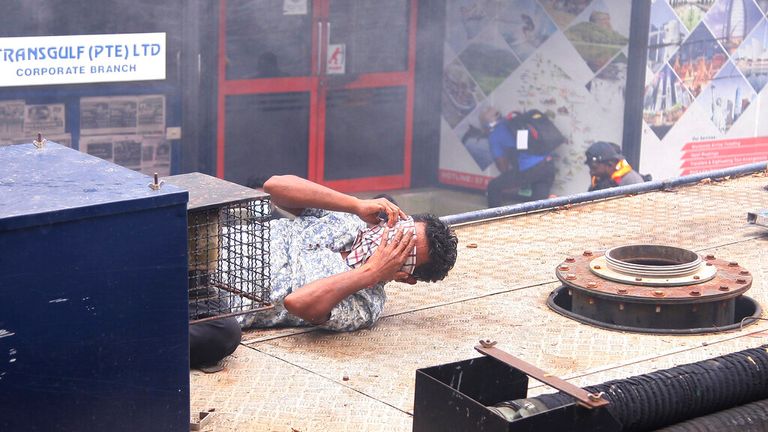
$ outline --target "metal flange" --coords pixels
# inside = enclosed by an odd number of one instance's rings
[[[751,273],[735,262],[718,259],[713,255],[702,256],[683,249],[652,245],[633,245],[612,255],[606,256],[614,248],[604,252],[585,251],[581,254],[568,257],[556,268],[556,274],[563,286],[558,292],[559,305],[554,305],[554,297],[547,301],[550,307],[571,318],[592,324],[632,331],[677,333],[711,331],[717,331],[734,324],[741,311],[737,311],[737,301],[752,285]]]
[[[703,256],[701,270],[684,277],[661,277],[635,276],[612,271],[605,263],[604,252],[586,251],[582,254],[566,258],[556,269],[557,278],[565,285],[594,296],[615,300],[622,300],[660,304],[683,302],[694,303],[723,300],[741,295],[751,287],[752,279],[751,273],[735,262],[718,259],[713,255]]]

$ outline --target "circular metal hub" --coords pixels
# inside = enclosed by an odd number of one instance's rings
[[[737,263],[718,259],[712,255],[702,257],[694,252],[679,248],[655,245],[631,245],[612,248],[605,252],[586,251],[581,255],[569,257],[557,267],[556,275],[563,283],[569,297],[569,316],[603,323],[607,326],[616,326],[644,331],[651,329],[679,330],[709,328],[721,330],[722,326],[732,325],[737,314],[736,299],[751,287],[752,275]]]
[[[680,286],[701,283],[713,279],[717,271],[715,265],[706,265],[699,255],[691,251],[675,247],[654,245],[633,245],[613,248],[606,251],[604,255],[594,258],[590,264],[592,272],[602,278],[619,282],[635,285],[668,286]]]

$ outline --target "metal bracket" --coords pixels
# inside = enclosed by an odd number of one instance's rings
[[[751,224],[759,225],[764,227],[768,227],[768,209],[762,209],[752,212],[748,212],[747,219],[748,223]]]
[[[483,348],[490,348],[496,345],[496,343],[498,342],[487,339],[483,340],[478,341]]]
[[[578,404],[586,408],[590,409],[602,407],[610,403],[602,397],[602,393],[594,394],[590,393],[585,390],[544,371],[506,352],[494,347],[496,341],[485,340],[481,340],[479,345],[474,346],[476,350],[481,353],[504,363],[516,369],[537,380],[569,395],[575,398]]]
[[[207,411],[199,412],[198,418],[190,422],[190,431],[199,431],[210,423],[214,414],[214,408]]]

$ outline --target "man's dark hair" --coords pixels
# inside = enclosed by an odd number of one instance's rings
[[[414,271],[413,275],[417,280],[435,282],[444,279],[450,269],[454,266],[457,256],[457,249],[458,239],[451,227],[436,216],[431,214],[416,214],[412,216],[415,222],[423,222],[425,225],[425,233],[428,241],[429,253],[429,262],[422,265],[418,265]]]

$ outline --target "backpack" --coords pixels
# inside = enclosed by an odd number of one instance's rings
[[[567,140],[564,136],[544,113],[538,110],[534,109],[519,113],[510,113],[505,120],[505,124],[515,138],[519,130],[528,130],[528,147],[527,152],[538,155],[548,155]]]

